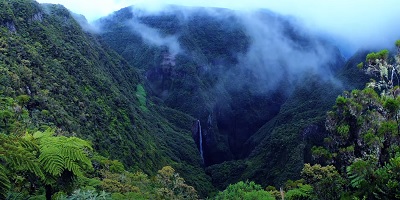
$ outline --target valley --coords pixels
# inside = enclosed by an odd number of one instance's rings
[[[83,15],[73,13],[62,5],[42,4],[32,0],[2,0],[0,4],[0,190],[0,199],[73,199],[74,195],[110,199],[232,199],[232,194],[247,199],[279,199],[283,193],[277,190],[282,187],[289,199],[337,199],[333,191],[323,191],[334,183],[339,196],[373,199],[377,193],[385,197],[395,195],[397,184],[381,186],[387,180],[398,182],[398,175],[389,173],[397,170],[399,98],[395,95],[398,85],[390,86],[398,73],[398,40],[389,52],[370,53],[379,49],[360,49],[348,58],[344,57],[342,46],[328,37],[310,30],[293,17],[279,14],[267,9],[247,11],[217,8],[170,5],[157,12],[148,11],[135,6],[123,8],[89,23]],[[377,178],[379,187],[374,194],[361,190],[369,176]],[[358,171],[356,164],[361,162],[382,174],[374,175]],[[364,89],[373,76],[377,72],[383,86]],[[339,182],[317,178],[318,172]],[[371,71],[375,64],[381,66],[381,72]],[[385,86],[389,95],[378,93]],[[379,155],[380,164],[376,164],[374,155]]]

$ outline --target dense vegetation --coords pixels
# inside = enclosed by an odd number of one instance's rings
[[[151,176],[155,176],[157,171],[167,165],[174,167],[189,183],[199,189],[199,193],[204,195],[212,189],[209,179],[202,169],[198,151],[191,137],[192,118],[183,113],[152,102],[147,95],[139,74],[117,54],[103,45],[92,34],[84,32],[67,9],[59,5],[40,5],[34,1],[28,0],[2,1],[0,3],[0,34],[0,92],[3,98],[10,98],[22,103],[9,105],[6,110],[2,110],[1,119],[2,126],[0,131],[6,135],[31,133],[47,130],[42,127],[50,127],[58,135],[79,137],[91,142],[93,149],[101,155],[113,160],[118,159],[132,172],[141,171]],[[23,115],[11,113],[24,111]],[[9,118],[17,120],[14,124]]]
[[[71,13],[60,5],[41,5],[31,0],[0,1],[0,199],[195,199],[207,197],[218,199],[332,199],[400,199],[400,165],[399,94],[400,40],[395,43],[398,53],[393,56],[386,50],[368,54],[359,52],[342,68],[334,72],[338,82],[319,79],[317,75],[311,73],[283,94],[278,89],[262,96],[247,84],[233,89],[234,76],[244,78],[236,55],[247,51],[251,42],[237,21],[226,9],[218,10],[228,17],[213,19],[198,10],[183,23],[180,19],[180,12],[158,16],[142,16],[139,20],[150,27],[160,30],[162,35],[179,34],[178,42],[187,54],[179,54],[172,58],[168,49],[147,44],[141,37],[125,27],[124,19],[132,19],[131,9],[125,9],[101,21],[104,31],[95,34],[87,32],[76,22],[84,23],[82,17]],[[204,133],[205,163],[199,156],[195,120],[200,118]],[[311,39],[291,32],[291,25],[279,17],[273,19],[286,25],[288,37],[307,45]],[[378,78],[362,89],[367,79],[358,69]],[[330,68],[344,63],[338,57]],[[289,89],[287,82],[282,81],[280,90]],[[338,96],[345,89],[361,88]],[[226,26],[226,19],[239,26]],[[223,74],[227,69],[233,74]]]
[[[305,164],[300,175],[301,179],[294,181],[288,180],[278,192],[274,186],[269,186],[264,190],[258,185],[254,183],[245,183],[241,182],[231,185],[225,190],[217,195],[217,199],[272,199],[276,198],[295,199],[400,199],[400,156],[399,152],[400,144],[399,112],[400,110],[399,85],[395,83],[398,79],[400,64],[400,40],[396,42],[397,54],[391,60],[388,50],[367,54],[365,63],[360,64],[359,68],[364,68],[366,73],[375,74],[378,80],[371,80],[365,89],[346,92],[336,98],[336,102],[332,110],[327,113],[325,124],[328,135],[323,139],[324,146],[316,146],[312,147],[313,162],[318,164]]]
[[[16,99],[2,96],[0,100],[1,116],[1,126],[3,133],[0,133],[0,199],[23,199],[33,197],[40,199],[49,198],[68,199],[81,198],[86,199],[90,197],[121,199],[178,199],[182,198],[197,199],[197,191],[192,187],[187,185],[171,166],[164,167],[152,178],[140,171],[133,173],[126,171],[123,164],[116,160],[110,160],[94,151],[90,142],[74,137],[63,136],[66,133],[56,133],[54,128],[42,127],[37,130],[25,128],[32,120],[26,107],[29,97],[25,95],[20,95]],[[72,195],[67,198],[67,194]]]

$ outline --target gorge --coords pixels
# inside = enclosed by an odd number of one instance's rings
[[[10,147],[8,135],[23,139],[17,152],[28,145],[24,141],[50,129],[56,137],[78,137],[88,141],[88,150],[94,168],[84,172],[87,177],[75,180],[83,187],[114,190],[122,194],[125,189],[152,199],[161,195],[148,188],[146,184],[164,188],[162,184],[169,181],[162,179],[170,175],[187,191],[196,191],[200,199],[212,196],[239,181],[251,180],[265,188],[270,185],[280,188],[289,180],[298,180],[305,163],[315,163],[312,147],[323,145],[329,133],[325,128],[327,111],[337,108],[337,98],[344,90],[363,89],[370,78],[356,67],[374,48],[370,47],[356,51],[345,49],[336,37],[311,29],[295,17],[283,15],[267,9],[239,10],[224,8],[169,5],[155,12],[134,6],[126,7],[89,23],[83,15],[73,13],[61,5],[43,4],[30,0],[2,0],[0,4],[0,97],[0,111],[1,148]],[[29,176],[20,180],[23,184],[10,186],[10,191],[24,191],[28,196],[41,191],[34,184],[40,185],[49,197],[50,193],[46,186],[59,183],[72,171],[72,167],[57,179]],[[22,177],[27,170],[5,164],[11,162],[0,156],[0,189],[17,181],[6,177]],[[52,189],[72,195],[71,186],[63,185]],[[43,159],[38,155],[32,155],[35,160]],[[42,179],[54,181],[41,183]],[[38,150],[28,152],[42,152],[38,145]],[[352,52],[350,57],[343,52]],[[134,183],[128,186],[127,179]]]

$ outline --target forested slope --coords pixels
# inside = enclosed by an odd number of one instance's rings
[[[92,142],[94,148],[104,156],[123,161],[127,168],[134,171],[138,170],[153,174],[166,165],[171,165],[176,169],[192,184],[197,186],[201,192],[210,190],[211,186],[201,167],[199,153],[191,136],[192,118],[181,112],[155,104],[148,100],[139,74],[120,56],[106,47],[93,35],[84,31],[73,17],[69,11],[60,5],[40,4],[34,1],[27,0],[5,1],[0,2],[1,35],[0,40],[0,81],[1,96],[15,98],[21,95],[27,95],[29,100],[25,105],[31,119],[28,124],[23,124],[22,130],[37,130],[44,126],[56,127],[56,134],[81,137]],[[3,115],[1,132],[11,134]]]

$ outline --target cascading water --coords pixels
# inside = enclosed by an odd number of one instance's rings
[[[202,130],[200,122],[200,120],[197,120],[197,124],[199,133],[199,144],[200,154],[203,164],[204,164],[203,148],[202,142],[203,144],[202,137]]]

